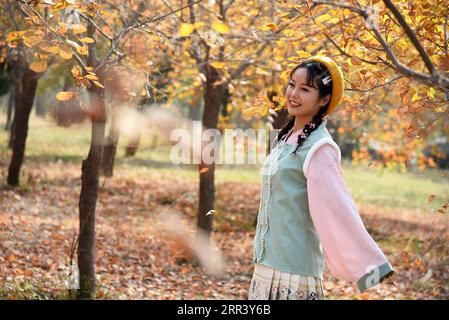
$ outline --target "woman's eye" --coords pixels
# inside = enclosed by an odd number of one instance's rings
[[[288,83],[288,85],[294,86],[294,84],[292,83]]]
[[[305,88],[301,89],[306,92],[307,92],[309,91]]]

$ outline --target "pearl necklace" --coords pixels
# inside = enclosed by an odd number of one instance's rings
[[[260,215],[258,218],[258,228],[263,228],[262,230],[261,241],[259,245],[259,253],[257,257],[257,262],[261,259],[264,249],[265,239],[265,235],[268,230],[268,206],[271,194],[271,186],[272,168],[274,164],[278,162],[280,152],[279,149],[279,144],[277,144],[270,154],[267,159],[268,163],[268,175],[266,179],[265,183],[268,193],[267,198],[262,205],[262,201],[259,209],[264,215],[264,223],[260,223]],[[263,204],[265,205],[263,211],[260,210]],[[262,196],[264,195],[262,191]],[[264,168],[266,167],[264,164]]]

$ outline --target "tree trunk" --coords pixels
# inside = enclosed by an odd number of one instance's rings
[[[113,177],[113,171],[115,162],[116,152],[119,136],[119,129],[117,121],[117,115],[113,112],[111,116],[111,125],[108,136],[105,140],[105,144],[103,149],[102,168],[101,172],[104,176],[109,177]]]
[[[192,100],[192,103],[188,111],[188,115],[189,119],[196,121],[200,121],[201,117],[202,100],[203,96],[200,91],[199,93],[194,96]]]
[[[280,130],[286,124],[286,120],[288,116],[288,112],[286,109],[282,109],[277,111],[277,116],[274,121],[273,124],[273,129],[277,129]]]
[[[141,135],[141,128],[139,127],[137,127],[137,134],[133,135],[133,137],[129,139],[129,140],[125,149],[125,156],[127,157],[131,157],[135,155],[138,149],[140,143]]]
[[[88,156],[82,163],[81,186],[81,191],[79,203],[80,216],[78,256],[79,280],[80,288],[78,294],[78,299],[91,299],[95,297],[95,291],[96,287],[95,280],[95,226],[96,204],[98,196],[99,184],[99,177],[102,154],[104,134],[105,134],[105,121],[100,118],[93,117],[92,122],[92,127],[91,144]],[[101,97],[91,98],[91,104],[94,100],[100,109],[105,106]]]
[[[132,136],[128,138],[128,140],[127,144],[125,148],[125,157],[133,157],[136,153],[140,144],[141,136],[142,132],[142,128],[140,125],[136,127],[136,132]],[[144,108],[144,104],[145,106],[146,99],[140,99],[137,110],[142,111]]]
[[[228,88],[227,87],[224,91],[223,95],[221,114],[224,117],[228,116],[228,112],[227,107],[229,100],[231,96],[231,95]]]
[[[12,117],[14,106],[14,89],[12,89],[10,93],[8,98],[7,109],[7,117],[5,125],[5,130],[10,130],[11,128],[12,121]]]
[[[12,150],[13,148],[13,144],[15,136],[15,128],[16,116],[15,118],[16,111],[13,112],[13,117],[11,122],[9,134],[8,148]],[[16,109],[16,107],[20,102],[20,92],[18,92],[15,90],[14,89],[13,101],[14,109]],[[17,85],[17,91],[20,87],[20,85]]]
[[[29,69],[28,66],[24,66],[21,78],[16,82],[17,86],[14,88],[15,96],[14,102],[15,106],[14,118],[11,133],[12,156],[8,171],[7,184],[13,186],[19,186],[20,170],[23,162],[28,131],[28,126],[29,118],[35,95],[38,81],[40,75]]]
[[[210,210],[214,209],[215,193],[215,184],[214,179],[215,167],[215,163],[209,164],[204,163],[203,157],[201,156],[200,172],[204,168],[209,168],[205,173],[200,173],[199,208],[197,226],[204,231],[209,237],[212,230],[212,214],[206,215]],[[209,65],[205,65],[207,79],[206,86],[204,93],[204,100],[205,104],[204,108],[202,121],[204,129],[217,129],[218,117],[221,103],[223,99],[224,90],[222,86],[214,86],[213,83],[219,80],[219,74],[217,70]],[[203,145],[202,143],[201,152],[203,151]]]
[[[77,299],[90,299],[95,298],[96,283],[95,282],[95,225],[96,205],[99,189],[99,181],[100,171],[104,141],[106,117],[105,112],[105,108],[104,91],[93,84],[88,90],[92,113],[91,114],[92,127],[91,136],[91,143],[88,157],[82,162],[81,185],[81,190],[79,204],[79,238],[78,249],[79,287]],[[95,57],[95,44],[88,44],[89,52],[87,64],[94,68],[98,63]],[[92,23],[88,23],[87,30],[87,36],[94,39],[95,28]],[[104,79],[103,75],[97,72],[100,82],[104,83]]]

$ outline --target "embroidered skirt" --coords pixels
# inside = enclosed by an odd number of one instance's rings
[[[281,271],[256,263],[249,291],[248,300],[324,300],[322,280],[318,277],[299,275]]]

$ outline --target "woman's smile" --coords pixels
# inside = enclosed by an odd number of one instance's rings
[[[295,107],[299,107],[302,105],[292,100],[289,100],[290,105],[295,108]]]

